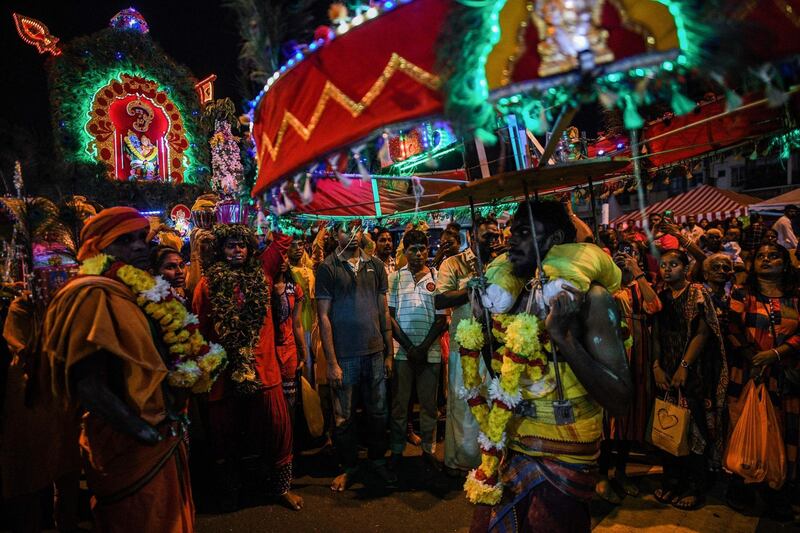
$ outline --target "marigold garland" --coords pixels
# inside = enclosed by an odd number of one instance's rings
[[[506,428],[516,406],[521,400],[520,378],[525,371],[533,381],[541,379],[547,368],[547,361],[540,338],[542,324],[536,316],[527,314],[499,315],[495,317],[492,332],[496,339],[505,344],[494,354],[492,365],[497,370],[499,362],[499,375],[488,384],[488,398],[482,394],[482,380],[479,370],[480,363],[479,359],[485,340],[481,324],[473,318],[463,320],[458,324],[455,337],[460,346],[464,388],[463,395],[478,423],[481,431],[478,438],[482,454],[481,466],[469,473],[464,486],[468,499],[473,503],[493,505],[498,503],[502,497],[503,487],[498,476],[498,470],[507,441]]]
[[[162,338],[172,356],[171,360],[167,362],[168,372],[167,380],[172,387],[188,388],[197,393],[208,392],[217,377],[226,366],[227,360],[225,350],[218,344],[206,342],[199,330],[199,322],[196,316],[189,312],[166,280],[159,276],[154,276],[138,268],[116,261],[113,257],[106,254],[99,254],[84,261],[80,269],[80,275],[103,275],[124,283],[136,296],[136,301],[149,318],[157,323],[162,334]]]

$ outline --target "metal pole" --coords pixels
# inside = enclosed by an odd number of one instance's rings
[[[596,203],[594,187],[593,181],[591,176],[588,176],[588,181],[590,197],[590,201],[592,216],[592,221],[593,231],[595,242],[599,242],[599,236],[597,220],[596,213]]]
[[[475,248],[475,254],[479,272],[477,276],[481,277],[484,275],[484,266],[480,251],[480,247],[478,239],[478,229],[475,222],[476,220],[474,202],[472,195],[468,196],[469,202],[470,212],[472,220],[472,238]],[[492,326],[491,317],[488,309],[482,305],[484,323],[487,329],[487,333],[486,337],[488,341],[489,353],[488,358],[485,353],[482,353],[487,369],[492,379],[496,376],[491,366],[491,361],[494,351],[492,339]]]
[[[534,220],[530,203],[530,198],[527,183],[523,181],[523,188],[527,210],[527,212],[534,248],[537,264],[538,277],[542,288],[547,280],[542,265],[541,256]],[[554,365],[557,389],[557,395],[558,401],[563,403],[564,399],[563,386],[561,379],[557,353],[554,345],[551,339],[550,348]],[[534,293],[529,296],[534,299]]]

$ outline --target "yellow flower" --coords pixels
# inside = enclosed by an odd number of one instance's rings
[[[217,369],[222,363],[225,358],[222,354],[209,353],[199,359],[198,364],[201,370],[207,373],[211,373]]]
[[[528,378],[532,381],[540,381],[543,377],[543,369],[538,366],[528,365],[526,371]]]
[[[495,505],[501,500],[503,488],[501,484],[491,485],[479,480],[475,476],[476,470],[472,470],[469,474],[464,486],[468,498],[471,503],[478,504]]]
[[[472,413],[478,423],[479,427],[483,430],[486,426],[490,410],[488,405],[485,402],[471,408]]]
[[[494,406],[493,406],[489,414],[487,422],[487,431],[485,433],[492,442],[500,443],[507,424],[511,417],[511,411]]]
[[[79,270],[79,273],[85,275],[99,275],[103,273],[113,261],[114,257],[101,253],[83,261]]]
[[[464,386],[469,389],[480,386],[482,379],[479,373],[479,359],[474,357],[461,357]]]
[[[513,352],[524,357],[530,357],[539,355],[541,350],[539,339],[539,331],[540,321],[536,316],[525,313],[516,316],[512,322],[508,325],[506,332],[506,347]]]
[[[482,454],[480,469],[488,476],[492,476],[496,472],[499,465],[500,461],[499,457],[491,454]]]
[[[519,381],[522,373],[525,369],[527,365],[520,364],[513,361],[508,357],[504,357],[501,369],[500,386],[508,394],[512,395],[519,390]]]
[[[462,319],[458,324],[455,337],[460,346],[466,349],[475,351],[481,349],[484,343],[484,336],[481,325],[475,318]]]

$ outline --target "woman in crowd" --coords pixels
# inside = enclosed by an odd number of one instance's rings
[[[703,505],[706,482],[705,472],[710,458],[713,466],[721,461],[721,448],[719,431],[727,384],[727,370],[717,317],[709,295],[701,285],[690,283],[687,279],[689,261],[684,251],[670,250],[661,255],[660,270],[666,288],[659,294],[663,309],[656,315],[654,329],[654,354],[653,373],[656,385],[663,393],[668,393],[688,408],[691,414],[690,433],[690,454],[679,458],[664,453],[664,474],[661,488],[656,490],[655,497],[660,502],[684,510],[696,509]]]
[[[302,306],[305,296],[300,286],[296,284],[289,270],[289,259],[285,258],[273,281],[273,288],[271,301],[272,307],[272,316],[274,321],[276,350],[281,370],[283,389],[293,426],[297,396],[298,372],[302,371],[306,349],[306,342],[302,319]]]
[[[620,492],[633,496],[638,495],[639,489],[626,477],[626,466],[632,443],[645,441],[645,433],[654,398],[650,371],[652,367],[651,350],[652,341],[650,317],[661,310],[661,303],[643,271],[643,251],[639,245],[629,242],[621,242],[613,260],[622,271],[622,287],[614,296],[620,308],[623,334],[634,386],[634,396],[627,416],[610,418],[606,422],[606,439],[602,444],[599,466],[601,478],[596,487],[597,495],[614,505],[620,502]],[[613,449],[617,450],[614,481],[609,481],[608,474]]]
[[[788,466],[787,481],[782,490],[776,491],[761,486],[771,515],[777,519],[789,521],[792,517],[790,494],[797,477],[800,412],[800,382],[796,379],[798,366],[797,354],[800,349],[800,305],[796,291],[797,285],[790,264],[789,252],[780,245],[766,243],[759,246],[754,253],[753,264],[744,286],[733,291],[731,295],[730,332],[731,352],[730,356],[731,380],[728,390],[731,424],[735,423],[737,413],[741,412],[740,397],[744,385],[750,379],[760,379],[766,384],[778,417],[785,446]],[[735,475],[728,489],[728,504],[739,511],[753,500],[752,485],[745,486],[741,478]]]
[[[186,285],[186,265],[181,255],[178,250],[172,247],[162,245],[155,248],[152,254],[152,266],[151,270],[154,275],[161,275],[181,297],[186,297],[185,291]]]

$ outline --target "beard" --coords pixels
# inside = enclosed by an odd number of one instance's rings
[[[515,276],[526,279],[532,278],[536,274],[537,266],[535,260],[530,260],[519,258],[515,260],[511,260],[512,266],[512,272]]]

